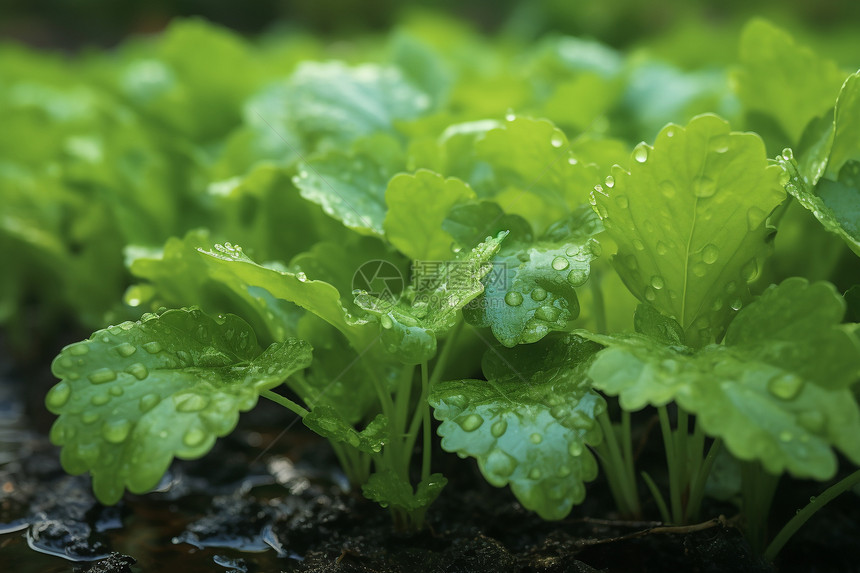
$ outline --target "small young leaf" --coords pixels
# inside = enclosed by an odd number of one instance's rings
[[[422,480],[414,492],[409,482],[399,477],[394,471],[389,469],[374,473],[362,487],[362,491],[365,497],[380,504],[383,508],[390,507],[410,513],[419,512],[429,507],[439,495],[447,483],[447,479],[440,474],[431,474],[426,480]]]
[[[216,320],[193,308],[167,311],[159,316],[149,314],[136,323],[128,322],[95,332],[90,339],[66,347],[53,362],[52,371],[61,380],[46,396],[47,409],[59,416],[51,430],[51,442],[63,447],[61,455],[62,466],[72,474],[91,472],[95,495],[105,504],[118,502],[125,488],[140,494],[155,486],[174,457],[188,459],[200,457],[210,450],[216,439],[233,431],[240,412],[252,409],[261,391],[274,387],[311,362],[311,347],[297,338],[274,344],[262,352],[249,325],[233,314]]]
[[[493,271],[486,280],[486,288],[483,295],[465,309],[465,316],[469,323],[481,327],[490,327],[497,340],[507,347],[538,341],[552,331],[564,331],[579,314],[579,304],[575,288],[585,283],[589,277],[590,263],[599,253],[599,246],[592,237],[602,228],[596,216],[584,206],[549,229],[543,239],[534,243],[514,242],[504,247],[492,261]]]
[[[522,504],[547,519],[560,519],[566,516],[573,505],[581,502],[585,495],[584,482],[595,479],[598,465],[586,445],[596,445],[602,437],[594,419],[605,409],[605,401],[591,389],[586,373],[590,357],[599,347],[578,337],[566,336],[512,349],[492,349],[485,355],[484,373],[488,380],[466,380],[443,382],[432,388],[429,400],[434,409],[434,416],[443,423],[438,428],[444,450],[476,458],[481,472],[491,484],[500,487],[508,484]]]
[[[677,320],[685,330],[687,343],[699,347],[719,338],[736,308],[750,298],[746,285],[759,274],[766,251],[765,217],[784,199],[779,166],[768,166],[761,139],[754,134],[731,132],[728,123],[711,114],[693,118],[686,128],[670,124],[660,132],[653,148],[642,144],[634,151],[629,172],[618,168],[593,192],[593,203],[609,234],[618,243],[618,253],[612,258],[616,269],[635,297],[651,304],[662,313]]]
[[[379,453],[384,445],[389,439],[388,420],[380,414],[370,422],[364,430],[360,432],[354,429],[352,425],[344,420],[336,409],[326,405],[318,405],[311,410],[302,420],[305,425],[318,434],[332,441],[344,443],[362,452],[370,454]]]
[[[659,312],[651,304],[640,304],[636,309],[634,316],[634,327],[637,332],[653,338],[667,345],[675,345],[679,346],[684,345],[684,333],[682,328],[674,319],[667,317]]]

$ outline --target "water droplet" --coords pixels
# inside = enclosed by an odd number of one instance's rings
[[[141,412],[145,413],[151,410],[160,403],[161,399],[158,395],[150,393],[145,395],[140,399],[139,404],[139,408]]]
[[[205,432],[198,428],[192,428],[185,433],[183,437],[183,444],[189,447],[195,447],[200,445],[204,441],[206,436]]]
[[[627,268],[634,271],[638,268],[638,263],[634,255],[628,255],[624,257],[624,263]]]
[[[89,374],[88,378],[92,384],[101,384],[105,383],[110,382],[116,379],[117,375],[115,371],[109,368],[103,368],[96,370]]]
[[[571,157],[569,158],[568,159],[568,163],[571,165],[576,165],[578,164],[578,160],[576,158],[572,157]]]
[[[564,135],[559,131],[555,131],[551,137],[550,142],[553,148],[560,148],[564,143]]]
[[[542,320],[548,322],[554,322],[559,319],[560,310],[552,306],[542,306],[536,310],[534,315],[536,319]]]
[[[595,208],[599,217],[604,220],[608,219],[608,212],[605,206],[601,203],[595,205]]]
[[[498,438],[502,436],[506,432],[508,424],[504,419],[501,419],[492,424],[491,429],[491,433],[494,437]]]
[[[663,180],[659,185],[660,192],[668,199],[674,198],[676,194],[676,186],[672,181],[668,180]]]
[[[602,185],[599,184],[594,186],[594,191],[606,197],[610,196],[607,193],[604,189]]]
[[[484,419],[480,415],[476,414],[470,414],[460,421],[458,423],[463,430],[467,432],[471,432],[476,430],[484,423]]]
[[[569,409],[562,404],[554,405],[550,410],[550,414],[555,418],[559,420],[565,418],[569,413]]]
[[[95,406],[102,406],[106,404],[110,401],[111,396],[107,393],[97,394],[92,396],[90,400],[91,404]]]
[[[552,264],[553,269],[560,271],[567,269],[569,266],[569,260],[562,256],[558,256],[553,259]]]
[[[648,147],[645,143],[640,143],[634,148],[633,155],[634,160],[639,163],[644,163],[647,161],[649,152]]]
[[[732,310],[737,311],[741,309],[743,305],[743,302],[738,297],[731,302],[730,307]]]
[[[782,152],[782,158],[786,161],[791,161],[793,158],[793,152],[791,148],[785,148]]]
[[[508,454],[498,449],[494,449],[488,456],[484,468],[490,475],[494,475],[505,478],[513,474],[518,464],[514,458]]]
[[[84,413],[81,418],[84,424],[90,425],[96,421],[100,418],[99,414],[95,412],[90,411]]]
[[[693,274],[698,277],[704,277],[707,272],[707,266],[703,263],[700,262],[693,264],[692,269]]]
[[[640,239],[636,238],[631,242],[636,250],[643,251],[645,250],[645,245]]]
[[[651,276],[650,284],[654,289],[658,290],[662,289],[665,285],[665,281],[662,277],[658,275]]]
[[[67,349],[69,353],[74,356],[81,356],[87,354],[89,350],[88,343],[82,342],[69,346]]]
[[[796,397],[800,392],[804,383],[802,378],[793,374],[788,373],[776,376],[768,381],[767,386],[768,390],[775,396],[784,400],[790,400]]]
[[[203,410],[210,402],[209,398],[205,396],[197,394],[182,394],[184,395],[175,396],[174,401],[177,411],[188,413],[197,412]]]
[[[509,122],[513,122],[516,118],[516,116],[513,110],[509,109],[506,113],[505,115],[505,119]]]
[[[788,442],[792,441],[794,437],[792,433],[791,432],[787,430],[783,430],[779,435],[779,439],[784,442]]]
[[[541,301],[545,300],[547,296],[547,292],[544,288],[537,287],[532,290],[531,294],[531,298],[535,301]]]
[[[301,282],[306,282],[308,279],[307,275],[303,272],[299,272],[294,276]]]
[[[730,140],[728,135],[723,134],[713,137],[710,141],[710,149],[718,154],[722,154],[727,152],[729,148]]]
[[[46,397],[46,403],[49,408],[53,408],[55,409],[60,408],[68,402],[71,392],[71,388],[66,382],[60,382],[49,391]]]
[[[718,260],[719,254],[719,249],[713,244],[708,244],[703,248],[702,253],[702,260],[707,264],[712,264]]]
[[[693,189],[694,193],[697,197],[704,198],[710,197],[714,195],[716,191],[716,183],[708,177],[704,176],[694,178],[693,183]]]
[[[629,202],[626,196],[624,195],[618,195],[614,198],[616,203],[620,208],[624,209],[628,208],[629,204]]]
[[[576,457],[581,455],[583,451],[582,443],[578,442],[571,442],[568,447],[568,452],[571,456]]]
[[[613,188],[615,184],[615,180],[613,176],[608,174],[605,178],[604,183],[607,188]]]
[[[715,312],[719,311],[723,306],[723,300],[719,298],[718,298],[713,301],[713,302],[711,306],[711,310]]]
[[[142,346],[144,350],[151,354],[155,354],[162,351],[162,346],[158,341],[154,341],[143,344]]]
[[[128,357],[135,353],[137,349],[134,345],[126,342],[119,345],[115,347],[116,352],[123,357]]]
[[[541,470],[538,468],[533,468],[529,471],[528,476],[528,478],[532,480],[538,480],[541,478],[542,474]]]
[[[587,281],[588,277],[588,272],[582,269],[574,268],[568,273],[567,278],[568,283],[575,287],[583,285]]]
[[[737,289],[737,283],[734,281],[729,281],[726,285],[725,289],[727,293],[732,293],[736,291]]]
[[[522,304],[523,300],[521,293],[514,291],[509,291],[504,298],[506,304],[510,306],[518,306]]]
[[[102,428],[102,436],[107,442],[115,444],[121,443],[126,440],[130,432],[132,425],[130,421],[122,419],[112,420],[105,423]]]
[[[188,366],[193,364],[191,355],[186,351],[180,350],[176,352],[176,356],[182,366]]]
[[[783,187],[784,187],[789,184],[789,183],[791,179],[790,174],[786,171],[782,171],[779,176],[779,184]]]
[[[656,245],[656,251],[658,255],[664,255],[668,252],[668,248],[666,244],[662,241],[658,241]]]
[[[391,329],[393,326],[393,319],[388,315],[382,315],[380,318],[380,322],[381,326],[385,329]]]
[[[529,438],[531,442],[531,443],[536,445],[541,443],[543,440],[543,436],[538,433],[532,433]]]
[[[759,269],[758,264],[755,258],[753,258],[743,265],[741,269],[741,275],[747,282],[751,282],[757,278],[759,274]]]
[[[665,132],[667,137],[670,138],[674,137],[675,133],[675,126],[671,126],[666,128]]]
[[[654,289],[650,286],[645,287],[644,296],[647,301],[652,302],[656,299],[656,293]]]

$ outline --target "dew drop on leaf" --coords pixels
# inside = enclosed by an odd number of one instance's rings
[[[151,354],[155,354],[161,352],[162,348],[161,344],[157,341],[154,341],[143,344],[144,350]]]
[[[645,288],[644,295],[645,299],[649,301],[649,302],[653,302],[656,298],[656,293],[654,289],[650,286],[649,286]]]
[[[391,317],[387,315],[382,315],[380,318],[380,322],[381,326],[385,329],[391,329],[393,326],[393,321]]]
[[[550,140],[552,147],[556,148],[560,148],[564,143],[564,137],[562,133],[556,130],[553,134]]]
[[[541,287],[537,287],[532,290],[531,294],[531,298],[535,301],[539,302],[545,300],[547,296],[547,291]]]
[[[195,447],[199,445],[204,441],[206,434],[201,430],[197,428],[192,428],[185,433],[183,437],[183,444],[189,447]]]
[[[569,158],[568,159],[568,164],[572,165],[576,165],[578,164],[578,160],[576,158],[572,157],[571,157]]]
[[[636,162],[641,163],[645,163],[648,158],[648,147],[643,143],[638,144],[633,152],[633,157]]]
[[[584,284],[588,279],[588,275],[586,271],[582,269],[573,268],[568,274],[567,277],[567,282],[573,286],[580,286]]]
[[[553,269],[560,271],[567,269],[569,265],[569,261],[564,257],[558,256],[553,259],[552,264]]]
[[[150,393],[142,396],[139,402],[139,408],[143,414],[151,410],[160,403],[161,399],[158,395]]]
[[[615,180],[613,175],[607,175],[605,178],[604,183],[607,188],[613,188],[615,184]]]
[[[559,309],[552,306],[542,306],[535,311],[535,318],[548,322],[555,322],[558,318],[560,313]]]
[[[710,149],[714,152],[721,154],[728,152],[730,140],[728,135],[722,134],[723,135],[718,135],[712,138],[709,143]]]
[[[498,449],[494,449],[488,456],[483,468],[490,474],[505,478],[511,475],[516,468],[517,464],[516,460],[508,454]]]
[[[825,428],[826,422],[825,416],[822,412],[814,410],[806,410],[808,411],[801,412],[798,417],[798,423],[804,428],[812,433],[819,434],[823,432]]]
[[[506,421],[502,419],[497,421],[492,424],[491,429],[491,433],[494,437],[498,438],[502,436],[506,431],[508,425]]]
[[[126,342],[119,345],[115,347],[116,352],[122,357],[128,357],[135,353],[137,349],[134,345]]]
[[[660,192],[668,199],[674,198],[676,194],[676,186],[672,181],[668,180],[663,180],[659,185]]]
[[[568,447],[568,451],[571,456],[576,457],[580,456],[583,451],[582,444],[576,441],[570,443]]]
[[[174,399],[177,411],[188,413],[202,411],[209,403],[209,399],[206,397],[199,394],[183,394],[185,395],[176,396]]]
[[[732,310],[737,311],[741,309],[743,305],[743,302],[738,297],[731,302],[730,307]]]
[[[103,368],[96,370],[89,374],[88,378],[92,384],[101,384],[105,383],[110,382],[116,379],[117,375],[115,371],[109,368]]]
[[[130,421],[122,419],[112,420],[105,423],[102,428],[102,436],[107,442],[115,444],[121,443],[126,440],[130,432],[132,425]]]
[[[476,430],[483,424],[484,420],[480,415],[476,414],[470,414],[464,418],[460,421],[458,423],[463,430],[467,432],[471,432]]]
[[[793,152],[791,148],[784,148],[782,152],[782,158],[786,161],[791,161],[793,158]]]
[[[86,354],[89,352],[88,343],[78,343],[68,347],[68,351],[71,355],[76,356],[81,356]]]
[[[643,242],[639,239],[635,238],[632,242],[635,249],[640,251],[644,251],[645,250],[645,246]]]
[[[528,478],[532,480],[538,480],[541,478],[542,474],[541,470],[538,468],[533,468],[529,471],[528,476]]]
[[[693,264],[692,268],[693,274],[699,277],[704,277],[707,272],[707,266],[703,263],[699,262],[694,264]]]
[[[783,430],[779,435],[779,439],[783,442],[788,442],[792,441],[794,437],[792,433],[787,430]]]
[[[704,176],[698,176],[693,181],[693,189],[695,196],[702,198],[712,197],[716,191],[716,185],[714,181],[708,177]]]
[[[65,405],[70,398],[71,390],[70,386],[64,382],[60,382],[49,391],[46,397],[46,404],[51,408],[59,408]]]
[[[666,244],[662,241],[658,241],[656,245],[656,251],[658,255],[664,255],[668,252],[668,248]]]
[[[538,433],[532,433],[529,438],[531,443],[536,445],[542,443],[543,439],[542,435]]]
[[[94,412],[85,412],[81,418],[83,423],[89,425],[97,421],[100,417],[98,413]]]
[[[665,285],[665,281],[662,277],[658,275],[651,276],[650,284],[654,289],[658,290],[662,289]]]
[[[780,399],[786,400],[790,400],[796,397],[799,393],[804,383],[802,378],[794,374],[786,373],[774,377],[768,381],[767,386],[769,392]]]
[[[758,264],[755,258],[753,258],[743,265],[741,269],[741,274],[744,279],[748,282],[752,281],[757,277],[759,273]]]
[[[148,375],[148,370],[144,364],[140,363],[135,363],[126,368],[126,372],[131,374],[139,380],[145,379]]]
[[[713,244],[707,244],[702,251],[702,257],[703,261],[707,264],[713,264],[718,260],[719,256],[719,249]]]
[[[504,298],[506,304],[510,306],[517,306],[521,305],[523,301],[523,297],[519,292],[513,291],[509,291]]]
[[[105,404],[110,401],[110,395],[106,393],[101,394],[97,394],[92,396],[90,400],[91,404],[95,406],[101,406]]]

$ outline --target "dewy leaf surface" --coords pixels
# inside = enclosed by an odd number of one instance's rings
[[[463,380],[443,382],[432,388],[429,400],[434,409],[434,416],[442,422],[437,431],[442,438],[442,449],[476,458],[481,472],[490,483],[498,487],[509,485],[522,504],[546,519],[561,519],[586,496],[584,483],[597,477],[597,463],[587,446],[599,443],[601,436],[595,419],[606,408],[603,398],[592,390],[586,374],[590,357],[600,347],[575,336],[566,336],[516,349],[490,349],[484,359],[484,373],[488,380]]]
[[[837,469],[837,460],[832,448],[838,449],[856,463],[860,460],[860,410],[849,387],[860,375],[860,351],[856,336],[839,325],[846,305],[829,283],[808,283],[803,279],[791,278],[765,292],[760,299],[741,310],[727,332],[724,345],[710,345],[696,352],[682,346],[669,346],[645,335],[582,335],[609,347],[598,354],[588,372],[598,390],[618,396],[624,410],[636,411],[648,405],[659,406],[675,401],[688,412],[696,415],[708,435],[723,437],[730,452],[741,460],[760,460],[769,472],[777,474],[787,470],[799,478],[830,479]]]
[[[504,247],[492,261],[493,271],[488,277],[484,294],[466,309],[465,315],[470,324],[481,327],[490,327],[497,340],[507,347],[538,341],[550,332],[568,330],[570,323],[579,316],[579,304],[575,288],[588,281],[591,261],[599,254],[599,246],[592,237],[602,229],[596,215],[584,206],[557,224],[564,230],[556,234],[554,226],[550,228],[542,240],[533,242],[514,242]]]
[[[764,20],[754,19],[744,28],[740,44],[741,67],[735,78],[739,96],[746,109],[767,114],[774,117],[793,143],[798,142],[804,129],[811,120],[831,108],[845,76],[833,61],[820,57],[808,48],[797,44],[789,34]]]
[[[456,205],[475,198],[475,193],[467,184],[456,178],[445,178],[431,171],[423,169],[413,174],[400,174],[391,179],[385,192],[385,198],[388,208],[384,223],[385,233],[392,245],[415,261],[446,261],[452,257],[452,238],[443,228],[443,223],[450,210]],[[484,233],[481,238],[488,234]]]
[[[187,459],[200,457],[210,450],[216,439],[233,431],[240,412],[253,408],[261,391],[274,387],[311,362],[311,347],[297,338],[274,344],[262,352],[249,325],[233,314],[216,320],[193,308],[168,311],[159,316],[147,315],[137,322],[128,322],[95,332],[90,339],[66,347],[55,360],[51,370],[61,380],[46,396],[47,409],[59,416],[51,431],[52,442],[63,447],[60,457],[64,468],[72,474],[91,472],[95,494],[102,503],[112,504],[118,502],[125,488],[140,494],[155,486],[174,457]]]
[[[748,300],[749,294],[746,284],[758,276],[766,251],[766,217],[784,198],[778,166],[768,166],[763,143],[756,134],[731,132],[728,123],[712,114],[695,117],[686,128],[670,124],[659,133],[653,147],[641,143],[634,151],[629,172],[616,166],[605,182],[594,189],[593,203],[608,232],[618,245],[618,252],[613,259],[616,270],[634,295],[680,323],[685,330],[688,344],[700,346],[717,339],[734,312]]]
[[[245,255],[239,247],[227,244],[215,246],[213,250],[198,249],[212,280],[221,283],[238,295],[264,316],[268,309],[270,297],[291,302],[315,314],[342,332],[359,353],[375,341],[373,326],[366,320],[350,315],[341,303],[339,290],[329,283],[317,280],[310,280],[301,272],[295,273],[272,269],[259,265]]]
[[[416,284],[406,290],[397,301],[386,300],[362,291],[355,296],[355,304],[378,319],[381,329],[381,341],[385,349],[406,364],[417,364],[430,359],[436,354],[437,337],[443,336],[456,324],[461,310],[483,292],[485,287],[482,281],[493,269],[490,262],[498,251],[508,232],[503,232],[494,237],[490,237],[470,251],[460,253],[454,261],[434,262],[431,268],[416,273]]]

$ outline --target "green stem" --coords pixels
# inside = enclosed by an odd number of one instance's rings
[[[421,477],[423,481],[428,479],[430,474],[431,454],[431,431],[430,408],[427,400],[429,393],[429,379],[427,361],[421,364],[421,375],[422,387],[421,400],[417,407],[423,414],[423,427],[422,432],[423,436]]]
[[[263,390],[260,395],[288,409],[303,418],[309,413],[309,411],[293,401],[270,390]]]
[[[664,523],[668,523],[672,520],[665,500],[654,481],[647,472],[643,471],[641,475],[652,495],[656,503],[662,519]]]
[[[605,410],[598,417],[604,437],[603,447],[598,450],[602,454],[602,460],[616,504],[622,512],[632,517],[637,517],[640,513],[639,499],[635,481],[635,475],[632,470],[632,452],[627,456],[623,453],[611,421]],[[627,418],[622,418],[622,429],[628,433],[625,437],[625,451],[628,451],[629,435],[629,413]]]
[[[670,503],[672,511],[672,522],[676,524],[681,524],[683,516],[681,509],[681,498],[680,491],[681,485],[679,481],[681,474],[678,467],[679,461],[676,455],[676,442],[672,431],[666,406],[659,406],[658,411],[666,455],[670,486]]]
[[[716,438],[712,443],[704,460],[699,466],[696,473],[690,488],[690,495],[687,507],[686,517],[688,522],[692,522],[697,519],[700,510],[706,484],[715,460],[722,446],[722,439]]]
[[[601,284],[602,278],[599,270],[594,266],[591,271],[590,289],[592,296],[596,332],[604,334],[607,332],[606,306]]]
[[[817,497],[811,498],[810,503],[800,510],[779,532],[771,542],[764,553],[764,557],[769,561],[773,561],[786,543],[806,522],[815,513],[831,501],[860,482],[860,470],[857,470],[827,489]]]
[[[764,544],[767,533],[767,518],[780,477],[767,473],[758,462],[742,462],[741,469],[743,510],[746,523],[746,535],[754,551],[761,552],[765,549]]]

